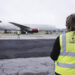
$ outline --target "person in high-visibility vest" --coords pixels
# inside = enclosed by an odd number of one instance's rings
[[[58,75],[75,75],[75,13],[70,15],[69,15],[66,20],[66,27],[68,32],[65,33],[57,37],[57,39],[55,41],[52,52],[51,51],[50,57],[54,60],[55,66],[55,74]]]
[[[20,38],[20,36],[21,32],[19,31],[17,31],[18,38]]]

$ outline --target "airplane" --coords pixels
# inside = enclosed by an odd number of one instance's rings
[[[49,31],[57,29],[56,28],[52,26],[48,25],[34,24],[21,24],[13,22],[4,22],[0,21],[0,30],[4,30],[5,32],[5,34],[8,30],[12,31],[10,30],[17,31],[21,31],[21,34],[25,34],[26,32],[31,33],[36,33],[40,31]]]

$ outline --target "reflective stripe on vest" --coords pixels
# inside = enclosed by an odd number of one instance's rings
[[[62,67],[69,68],[75,68],[75,64],[71,64],[59,63],[58,61],[57,65]]]
[[[59,55],[66,56],[75,56],[75,53],[71,52],[66,52],[66,34],[65,34],[63,35],[62,36],[62,43],[63,51],[59,53],[61,54]]]
[[[61,56],[70,56],[74,57],[75,55],[75,53],[71,52],[66,52],[66,34],[62,35],[62,43],[63,51],[61,52],[60,53]],[[75,68],[75,64],[68,64],[57,62],[57,65],[61,67],[68,68]]]

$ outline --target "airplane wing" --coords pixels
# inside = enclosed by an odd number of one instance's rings
[[[34,33],[38,32],[38,29],[37,28],[33,28],[33,29],[27,26],[24,26],[24,25],[12,22],[8,22],[20,28],[21,29],[21,33],[29,32],[30,33]]]
[[[21,27],[19,28],[23,31],[27,31],[31,29],[30,27],[22,25],[22,24],[15,23],[13,22],[8,22],[18,27]]]

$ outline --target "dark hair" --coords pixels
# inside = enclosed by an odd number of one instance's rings
[[[66,20],[66,27],[67,25],[70,29],[71,30],[75,30],[75,14],[72,14],[68,16]]]

